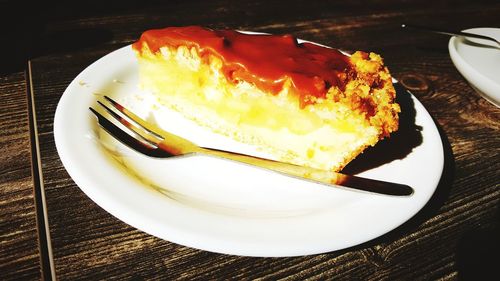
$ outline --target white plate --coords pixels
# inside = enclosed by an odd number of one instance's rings
[[[422,142],[403,158],[363,172],[362,176],[408,184],[416,190],[412,197],[394,197],[341,190],[303,181],[272,173],[252,167],[209,157],[188,157],[166,160],[156,160],[138,154],[118,143],[99,128],[87,107],[96,105],[96,100],[103,94],[111,95],[150,121],[163,120],[160,125],[166,129],[204,145],[220,147],[251,153],[256,151],[252,148],[235,143],[223,137],[210,133],[170,111],[152,106],[154,101],[150,94],[141,92],[137,87],[138,75],[137,63],[131,47],[127,46],[111,53],[92,64],[74,79],[61,97],[55,114],[54,132],[57,149],[64,166],[77,185],[97,204],[121,220],[141,230],[166,240],[187,246],[220,253],[253,256],[292,256],[322,253],[345,248],[368,241],[392,230],[409,219],[423,207],[435,191],[443,169],[443,152],[441,139],[433,121],[421,103],[411,95],[416,112],[416,124],[421,127]]]
[[[477,39],[466,39],[462,37],[452,37],[449,42],[449,48],[450,56],[454,64],[459,71],[478,93],[486,99],[498,107],[500,107],[500,47],[489,41]],[[500,40],[500,28],[471,28],[463,31],[488,36]]]

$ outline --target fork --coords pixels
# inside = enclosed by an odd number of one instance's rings
[[[281,174],[334,187],[395,196],[409,196],[413,194],[413,189],[407,185],[359,177],[336,172],[317,169],[253,156],[244,154],[216,149],[201,147],[192,142],[149,123],[109,97],[103,96],[115,110],[112,109],[100,101],[96,101],[112,117],[134,133],[135,137],[124,131],[93,108],[88,107],[97,118],[99,125],[116,139],[132,149],[147,156],[158,158],[168,158],[189,155],[206,155],[239,162],[277,172]]]
[[[406,24],[402,24],[401,27],[403,28],[407,28],[425,31],[441,34],[454,36],[458,36],[467,38],[471,38],[476,39],[485,40],[489,42],[495,43],[497,47],[500,47],[500,41],[495,38],[488,36],[468,32],[458,31],[453,31],[440,29],[436,29],[428,27],[415,25]],[[479,43],[483,45],[485,44],[481,42],[474,41],[474,43]]]

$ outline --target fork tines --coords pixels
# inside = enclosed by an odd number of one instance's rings
[[[153,135],[162,140],[164,139],[164,137],[156,132],[154,127],[149,123],[144,120],[111,98],[105,95],[104,97],[108,102],[109,100],[110,104],[133,122],[140,127],[148,132],[148,133]]]
[[[97,116],[99,125],[118,140],[133,149],[141,153],[154,157],[167,157],[169,156],[166,151],[158,148],[159,145],[165,138],[154,130],[153,126],[127,109],[117,102],[107,96],[103,96],[119,113],[109,107],[100,101],[97,101],[100,106],[105,109],[106,112],[138,137],[139,139],[133,137],[114,124],[93,108],[88,108]]]

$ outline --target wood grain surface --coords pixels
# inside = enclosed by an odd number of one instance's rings
[[[25,78],[22,72],[0,77],[0,99],[2,104],[0,108],[0,232],[0,279],[40,279],[40,269],[37,229],[32,179],[31,174],[29,132]]]
[[[143,6],[91,13],[91,8],[73,17],[62,17],[44,22],[44,36],[48,39],[40,43],[40,50],[32,60],[34,92],[41,157],[55,270],[58,279],[177,279],[192,280],[220,279],[351,280],[472,280],[490,275],[499,259],[486,259],[486,254],[499,251],[499,191],[500,110],[481,98],[467,83],[454,67],[449,57],[447,47],[448,37],[401,30],[400,23],[418,23],[452,29],[482,26],[499,26],[500,4],[496,1],[403,1],[218,1],[173,1],[153,7]],[[106,54],[137,39],[141,32],[150,28],[191,24],[275,33],[291,33],[301,38],[348,50],[365,50],[380,53],[394,76],[422,102],[438,125],[445,150],[445,167],[438,189],[427,205],[413,218],[388,234],[352,248],[318,255],[283,258],[260,258],[224,255],[189,248],[153,237],[116,219],[93,202],[75,185],[60,162],[54,143],[52,123],[58,100],[71,80],[88,65]],[[2,162],[3,168],[18,174],[25,187],[29,187],[29,172],[6,163],[12,162],[27,169],[21,157],[28,157],[26,132],[16,133],[17,127],[3,116],[15,112],[23,117],[25,104],[13,102],[11,107],[2,108],[2,128],[11,128],[11,134],[2,133],[2,144],[13,144],[16,137],[22,142],[13,158]],[[25,246],[23,255],[14,255],[14,251],[26,244],[21,237],[35,238],[32,226],[25,229],[26,236],[10,238],[13,230],[5,231],[2,225],[2,250],[1,262],[9,267],[26,266],[26,276],[36,278],[32,269],[36,267],[36,249]],[[2,179],[2,219],[7,216],[10,229],[28,213],[33,217],[32,195],[24,188],[18,191],[3,191],[17,186],[13,175],[7,180]],[[2,81],[0,86],[12,93],[23,81],[16,82]],[[27,212],[14,212],[23,203],[27,206]],[[355,171],[364,168],[352,164],[348,169]],[[9,246],[4,254],[4,243]]]

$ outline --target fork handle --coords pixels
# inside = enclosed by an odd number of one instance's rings
[[[331,171],[323,170],[276,161],[227,151],[206,148],[202,148],[197,153],[235,161],[270,170],[289,176],[304,179],[318,183],[336,187],[341,187],[381,194],[397,196],[408,196],[413,194],[413,189],[407,185],[371,179],[354,176]]]

